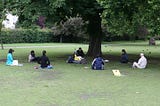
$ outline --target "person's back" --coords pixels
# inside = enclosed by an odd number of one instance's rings
[[[145,68],[147,64],[147,59],[143,56],[139,59],[138,63],[141,68]]]
[[[121,57],[121,63],[128,63],[128,55],[126,54],[122,54]]]
[[[46,51],[43,51],[43,54],[40,58],[38,62],[41,66],[41,68],[45,68],[49,66],[50,64],[49,58],[46,56]]]
[[[42,68],[43,68],[47,67],[50,63],[48,57],[46,56],[41,56],[40,60],[41,62],[40,63]]]
[[[120,62],[123,63],[128,63],[128,59],[129,61],[128,56],[126,52],[125,49],[122,49],[122,52]]]
[[[104,69],[104,63],[102,58],[100,57],[98,57],[94,59],[92,63],[92,69],[100,70]]]

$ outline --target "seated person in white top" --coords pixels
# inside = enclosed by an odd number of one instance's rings
[[[29,55],[28,58],[28,62],[33,62],[38,61],[39,57],[36,57],[35,54],[34,50],[32,50]]]
[[[141,69],[146,68],[147,62],[147,60],[143,53],[140,53],[140,60],[139,58],[138,63],[136,62],[134,62],[132,67],[135,68],[140,68]]]

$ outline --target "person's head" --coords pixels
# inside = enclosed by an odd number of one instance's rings
[[[29,53],[34,54],[34,50],[33,50]]]
[[[10,50],[7,52],[12,54],[14,51],[13,49],[8,49]]]
[[[79,48],[80,52],[82,49],[80,46]]]
[[[140,57],[144,56],[144,53],[140,53]]]
[[[101,55],[99,54],[95,56],[97,57],[95,58],[101,57]]]
[[[46,50],[43,50],[42,53],[42,55],[46,55]]]
[[[122,49],[122,53],[126,54],[126,53],[125,49]]]

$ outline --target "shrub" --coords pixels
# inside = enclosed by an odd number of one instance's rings
[[[60,42],[80,42],[87,41],[88,37],[86,33],[87,31],[86,27],[87,23],[80,17],[72,17],[68,18],[65,22],[62,21],[57,25],[53,27],[52,28],[54,35],[55,35],[59,36]]]
[[[32,29],[19,29],[11,30],[3,29],[1,33],[0,39],[1,38],[4,44],[5,43],[38,43],[53,42],[54,40],[54,36],[52,32],[50,31],[52,30],[44,30],[34,29],[36,30]]]

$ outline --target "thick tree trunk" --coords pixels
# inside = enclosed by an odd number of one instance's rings
[[[0,20],[0,38],[1,44],[1,48],[4,49],[3,44],[2,37],[1,36],[2,24],[2,20]]]
[[[93,35],[90,39],[89,47],[88,50],[87,55],[90,56],[94,57],[98,55],[102,55],[101,48],[101,38],[99,37],[100,38],[96,37],[93,37]]]
[[[97,12],[97,14],[91,17],[89,21],[88,31],[89,33],[90,41],[88,50],[87,55],[90,56],[94,56],[94,57],[98,55],[102,55],[101,46],[102,35],[101,22],[101,18],[99,14]]]

